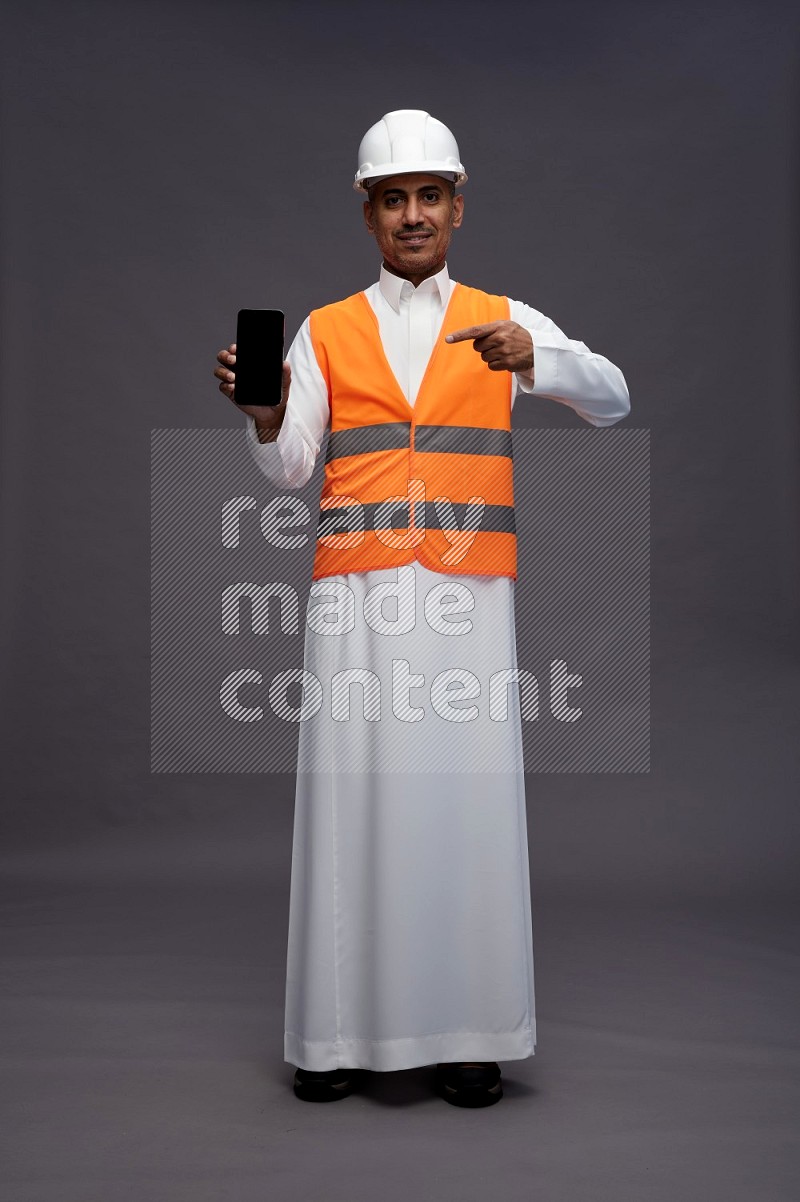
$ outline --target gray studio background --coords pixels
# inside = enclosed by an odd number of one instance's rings
[[[768,1201],[793,1198],[797,953],[793,923],[797,841],[797,15],[781,4],[499,4],[51,3],[2,7],[3,934],[3,1197],[19,1202],[138,1199],[366,1198],[540,1196],[549,1202],[693,1198]],[[454,278],[528,302],[623,369],[633,397],[628,425],[650,431],[652,455],[652,704],[650,773],[528,775],[539,1045],[534,1059],[505,1065],[506,1099],[488,1112],[458,1112],[430,1096],[427,1070],[381,1075],[337,1109],[294,1100],[281,1046],[293,789],[292,775],[149,772],[149,448],[152,428],[234,429],[242,422],[210,374],[241,306],[283,306],[290,337],[310,309],[368,285],[379,267],[351,185],[360,134],[388,109],[424,107],[454,128],[468,172],[465,219],[448,257]],[[514,408],[518,427],[580,426],[562,406],[522,397]]]

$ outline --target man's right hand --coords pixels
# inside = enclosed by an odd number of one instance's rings
[[[274,406],[253,406],[237,405],[238,409],[254,419],[259,440],[263,443],[276,441],[282,425],[289,394],[291,379],[291,370],[288,362],[283,362],[281,400],[279,404]],[[219,388],[235,405],[235,379],[236,343],[218,352],[217,358],[219,365],[212,374],[220,380]]]

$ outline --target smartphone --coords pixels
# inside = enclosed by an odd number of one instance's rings
[[[281,395],[285,332],[285,317],[283,311],[270,309],[243,309],[238,312],[237,322],[234,400],[241,405],[273,406],[280,403]]]

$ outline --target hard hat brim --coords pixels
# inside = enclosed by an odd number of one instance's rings
[[[457,187],[469,178],[460,163],[456,169],[451,163],[424,161],[413,163],[404,163],[401,168],[398,164],[386,163],[372,166],[367,170],[359,170],[356,174],[353,186],[354,190],[364,192],[375,183],[382,179],[389,178],[396,175],[413,174],[425,174],[440,175],[452,180]]]

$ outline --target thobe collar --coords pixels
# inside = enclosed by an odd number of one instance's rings
[[[381,265],[379,284],[381,293],[395,312],[399,313],[401,298],[411,294],[416,291],[438,291],[442,306],[446,307],[449,302],[451,287],[449,274],[446,263],[442,269],[433,276],[425,280],[415,289],[412,283],[388,271]]]

